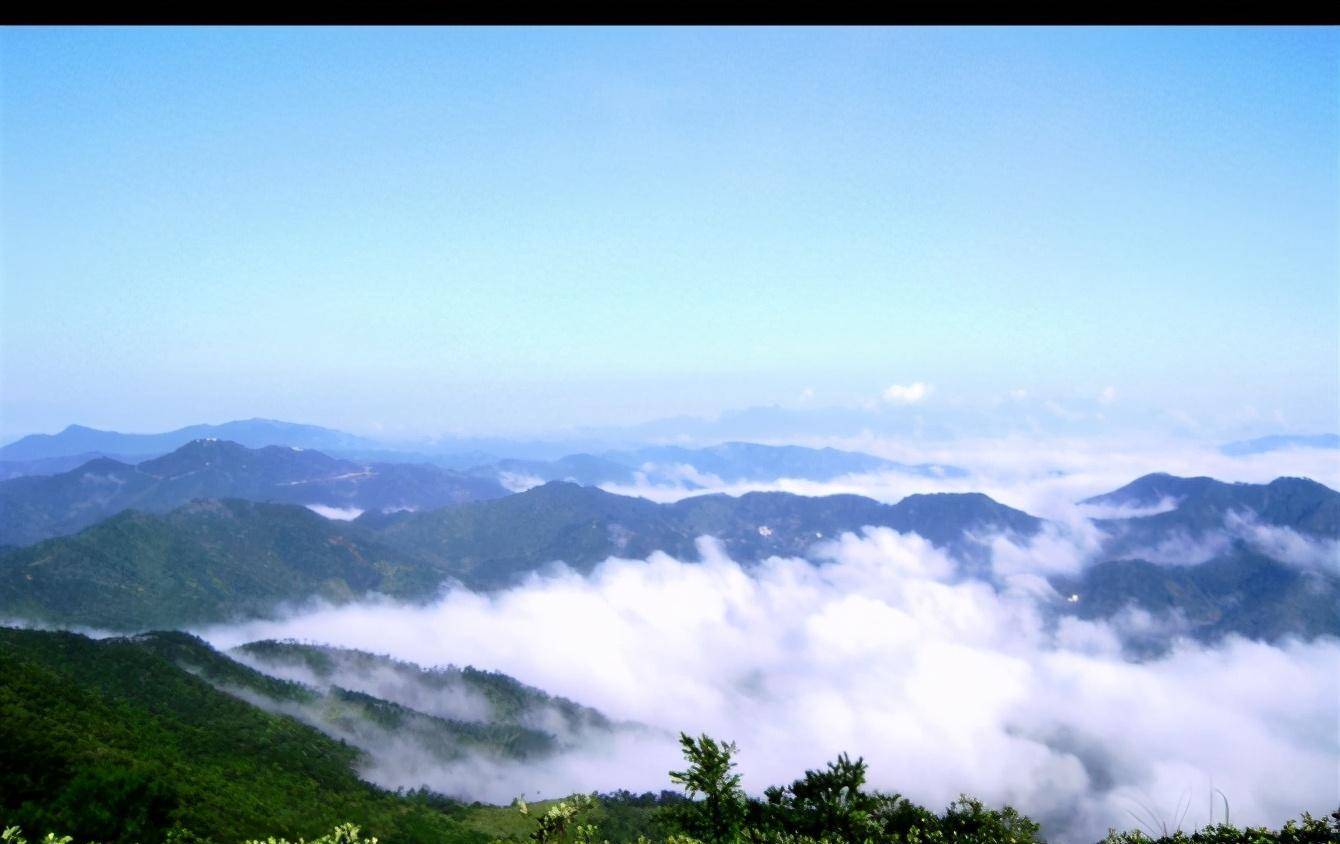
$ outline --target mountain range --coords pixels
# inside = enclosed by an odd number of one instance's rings
[[[872,525],[919,533],[965,555],[974,550],[964,532],[1030,535],[1039,529],[1040,520],[976,494],[911,496],[891,506],[858,496],[805,497],[783,493],[751,493],[738,498],[711,494],[664,505],[565,482],[553,482],[519,494],[426,512],[369,513],[350,522],[328,520],[301,506],[236,500],[199,499],[162,515],[128,509],[75,535],[48,540],[0,554],[0,613],[46,621],[127,630],[186,625],[268,614],[281,604],[320,598],[339,602],[376,591],[404,599],[430,599],[445,580],[457,580],[472,588],[499,588],[555,560],[584,572],[611,556],[642,557],[659,550],[696,560],[696,538],[715,535],[734,558],[748,563],[772,555],[802,555],[826,537]]]
[[[340,603],[376,592],[409,601],[431,600],[448,581],[479,589],[503,588],[557,560],[582,573],[610,557],[643,558],[658,550],[694,561],[699,536],[714,536],[731,557],[747,565],[770,556],[812,557],[816,546],[845,532],[872,526],[919,534],[957,559],[961,575],[994,582],[989,539],[1002,536],[1025,549],[1046,523],[980,494],[911,495],[892,505],[853,495],[810,497],[784,493],[712,494],[661,504],[557,480],[516,494],[416,512],[370,511],[351,521],[329,520],[302,506],[235,499],[197,499],[162,514],[128,509],[74,534],[0,553],[0,612],[15,618],[125,630],[191,625],[267,615],[316,598]],[[1269,637],[1340,633],[1340,574],[1334,560],[1293,558],[1298,546],[1323,555],[1340,545],[1340,494],[1310,480],[1282,478],[1266,485],[1226,484],[1210,479],[1151,475],[1085,503],[1097,506],[1136,508],[1136,515],[1096,521],[1109,539],[1091,564],[1075,577],[1052,579],[1061,594],[1079,596],[1056,611],[1104,618],[1130,605],[1156,612],[1180,610],[1188,632],[1209,638],[1232,632]]]

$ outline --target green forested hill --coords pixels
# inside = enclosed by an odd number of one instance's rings
[[[452,575],[473,586],[498,586],[546,562],[558,559],[583,572],[611,556],[641,558],[658,549],[685,559],[696,559],[695,539],[708,533],[721,541],[732,558],[746,562],[777,555],[803,555],[820,540],[870,525],[917,533],[955,552],[968,551],[964,531],[1007,532],[1026,537],[1041,529],[1041,520],[977,494],[912,495],[891,506],[855,494],[811,497],[782,493],[750,493],[737,497],[718,495],[693,496],[672,504],[660,504],[564,482],[553,482],[507,498],[422,513],[407,514],[391,520],[362,517],[356,522],[379,527],[381,540],[416,556],[441,560]]]
[[[96,641],[75,634],[0,629],[0,815],[36,835],[51,829],[103,843],[159,840],[175,824],[222,842],[272,834],[313,837],[348,819],[389,840],[484,843],[485,837],[433,808],[382,791],[358,779],[354,771],[358,751],[288,717],[269,714],[220,691],[152,648],[127,639]]]
[[[513,582],[516,577],[558,559],[583,572],[610,556],[644,557],[656,550],[696,559],[695,538],[709,532],[722,540],[731,556],[746,562],[774,555],[800,555],[824,537],[874,524],[920,533],[952,549],[964,547],[964,530],[1008,530],[1027,536],[1039,528],[1041,521],[979,495],[914,495],[893,506],[850,495],[815,498],[779,493],[703,496],[665,505],[559,481],[515,495],[427,512],[340,522],[322,518],[304,507],[233,500],[199,500],[162,515],[126,511],[74,535],[0,553],[0,613],[22,618],[123,630],[183,626],[267,614],[279,604],[320,598],[339,602],[374,591],[402,598],[429,598],[448,577],[475,588],[494,588]]]

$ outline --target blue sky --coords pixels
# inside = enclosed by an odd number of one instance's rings
[[[365,432],[536,431],[563,425],[620,423],[763,404],[859,405],[895,384],[930,384],[921,406],[990,405],[1016,389],[1030,401],[1093,402],[1105,390],[1132,417],[1173,410],[1215,421],[1249,420],[1263,431],[1334,429],[1340,392],[1340,31],[1335,29],[471,30],[8,29],[0,33],[0,268],[0,430],[7,436],[80,424],[151,431],[196,422],[265,415]]]

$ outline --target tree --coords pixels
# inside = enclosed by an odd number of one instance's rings
[[[691,801],[679,809],[680,820],[687,833],[708,844],[735,844],[742,839],[747,800],[740,783],[741,776],[733,771],[735,764],[732,757],[738,751],[734,743],[720,743],[705,734],[696,739],[682,732],[680,742],[688,765],[685,770],[669,772],[671,781],[682,786]]]
[[[866,776],[866,766],[862,758],[853,761],[844,753],[822,770],[806,770],[804,777],[785,787],[770,787],[765,792],[766,801],[760,808],[761,821],[765,826],[816,839],[827,836],[845,841],[860,842],[876,836],[882,831],[877,815],[884,802],[878,795],[862,791]]]

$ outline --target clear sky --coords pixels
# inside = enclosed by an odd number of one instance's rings
[[[8,436],[78,423],[135,431],[261,415],[367,432],[507,431],[640,420],[768,403],[859,404],[893,385],[930,384],[923,402],[990,402],[1002,395],[1115,400],[1135,413],[1176,408],[1218,418],[1261,418],[1264,429],[1333,430],[1340,398],[1340,29],[466,30],[9,29],[0,34],[3,69],[0,122],[0,429]]]

